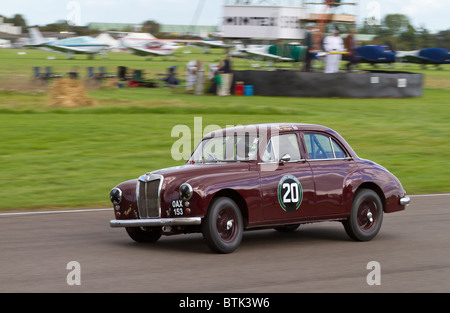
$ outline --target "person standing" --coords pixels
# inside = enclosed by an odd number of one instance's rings
[[[195,60],[188,62],[186,68],[186,89],[188,93],[193,93],[195,87],[197,76],[196,71],[197,73],[197,61]]]
[[[218,73],[220,77],[220,84],[219,82],[218,87],[217,94],[220,96],[229,96],[233,79],[233,75],[231,67],[230,57],[228,53],[227,52],[227,57],[221,62],[221,66],[218,70]]]
[[[358,61],[357,62],[356,47],[355,35],[356,31],[353,29],[351,29],[345,41],[345,47],[348,53],[348,58],[349,62],[346,65],[347,71],[350,71],[352,66],[353,66],[357,65]]]
[[[204,92],[204,62],[200,61],[197,61],[196,69],[197,67],[196,75],[196,79],[195,94],[198,95],[202,95]]]
[[[311,65],[313,57],[313,50],[314,44],[312,32],[313,28],[312,26],[308,26],[305,40],[305,44],[307,51],[306,50],[305,63],[303,69],[303,71],[307,72],[311,72]]]
[[[325,37],[323,44],[325,52],[327,53],[325,63],[325,73],[335,73],[339,71],[339,64],[342,59],[342,54],[341,54],[344,50],[344,43],[341,37],[340,37],[338,29],[336,28],[333,34]]]

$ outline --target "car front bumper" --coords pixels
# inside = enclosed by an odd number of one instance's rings
[[[117,227],[143,227],[176,226],[197,225],[201,225],[201,217],[189,217],[185,218],[171,218],[149,219],[143,219],[121,220],[110,220],[110,226],[114,228]]]

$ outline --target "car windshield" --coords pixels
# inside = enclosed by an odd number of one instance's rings
[[[221,162],[235,162],[256,160],[259,142],[259,139],[257,135],[243,134],[242,135],[236,134],[228,136],[211,137],[203,139],[201,143],[197,147],[189,160],[190,163]]]

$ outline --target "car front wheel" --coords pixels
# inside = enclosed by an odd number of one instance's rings
[[[239,246],[243,236],[243,219],[239,208],[235,202],[228,198],[222,197],[213,201],[202,223],[202,234],[209,248],[215,252],[222,253],[231,253]]]
[[[383,205],[381,199],[375,191],[368,189],[361,189],[356,195],[353,202],[350,216],[347,220],[343,222],[346,233],[353,239],[359,241],[368,241],[374,238],[380,230],[383,218]]]
[[[161,236],[161,228],[143,227],[126,227],[126,230],[128,234],[134,241],[139,242],[156,242]]]

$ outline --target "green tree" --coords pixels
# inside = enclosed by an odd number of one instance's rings
[[[435,46],[445,48],[448,50],[450,50],[450,29],[446,30],[444,30],[437,33],[434,37],[434,42]]]
[[[152,34],[156,34],[160,32],[160,24],[155,21],[151,20],[148,20],[143,23],[142,31],[150,33]]]
[[[40,31],[51,32],[57,32],[70,31],[71,27],[67,22],[66,20],[59,20],[58,22],[52,23],[40,28],[42,30]]]
[[[397,49],[402,50],[415,50],[421,48],[418,44],[418,37],[416,31],[413,26],[409,25],[408,25],[406,30],[401,33],[398,37],[397,42]]]
[[[434,46],[434,36],[423,26],[417,30],[418,44],[421,48],[430,48]]]
[[[24,18],[21,14],[15,14],[13,18],[8,20],[10,20],[10,23],[13,23],[14,26],[27,27],[27,24]]]
[[[12,23],[14,26],[27,27],[26,21],[25,20],[21,14],[15,14],[13,18],[9,18],[5,16],[1,15],[0,16],[4,18],[4,22],[7,23]]]
[[[390,15],[386,15],[382,22],[382,23],[384,27],[387,31],[389,35],[393,36],[397,36],[404,32],[409,30],[408,27],[411,26],[410,23],[409,19],[406,15],[400,14],[388,14]]]

